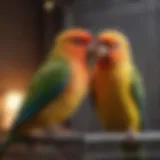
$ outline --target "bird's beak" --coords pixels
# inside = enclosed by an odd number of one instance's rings
[[[109,52],[109,50],[107,46],[102,44],[101,44],[97,46],[96,52],[96,56],[99,58],[104,58],[108,56]]]

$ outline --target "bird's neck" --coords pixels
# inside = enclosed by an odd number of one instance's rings
[[[48,59],[51,60],[61,60],[67,62],[69,64],[75,64],[81,66],[81,68],[85,68],[85,70],[88,66],[87,61],[86,62],[85,58],[80,58],[69,56],[68,55],[70,54],[63,54],[63,52],[59,49],[54,49],[56,50],[52,50],[49,54]]]
[[[97,69],[98,73],[102,73],[100,74],[105,75],[107,72],[107,74],[112,73],[113,73],[117,72],[115,73],[120,72],[118,73],[123,72],[128,72],[132,67],[132,63],[126,62],[125,63],[119,64],[112,66],[107,66],[106,68],[102,68],[99,66],[96,67],[96,71]]]

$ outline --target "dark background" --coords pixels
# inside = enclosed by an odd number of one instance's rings
[[[73,2],[69,1],[64,4],[63,0],[58,2],[59,6],[54,8],[52,12],[48,13],[44,12],[42,5],[43,4],[42,0],[1,0],[0,3],[0,81],[1,79],[0,88],[0,94],[11,88],[16,89],[26,89],[29,81],[38,67],[43,61],[52,43],[52,39],[62,28],[73,26],[79,26],[87,28],[96,33],[107,27],[112,27],[120,29],[128,35],[133,45],[134,55],[136,61],[144,77],[147,94],[148,112],[150,123],[148,126],[151,129],[160,129],[160,71],[160,1],[158,0],[80,0],[76,0]],[[92,114],[87,100],[86,102],[77,113],[70,121],[71,128],[83,131],[90,130],[99,130],[100,128],[98,122]]]

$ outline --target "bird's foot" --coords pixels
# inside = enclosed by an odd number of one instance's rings
[[[129,129],[126,134],[126,140],[131,142],[134,141],[134,137],[135,133],[133,130]]]
[[[31,136],[35,137],[39,137],[40,138],[45,136],[45,132],[41,129],[36,129],[31,132]]]
[[[67,128],[66,128],[62,126],[56,126],[53,128],[48,130],[48,134],[51,136],[62,136],[71,135],[73,132]]]
[[[57,135],[61,135],[59,136],[63,135],[61,136],[66,135],[70,135],[72,131],[67,128],[66,128],[62,126],[56,126],[54,129],[54,134]]]
[[[134,137],[136,134],[136,132],[130,129],[129,129],[126,134],[126,138],[123,144],[125,145],[123,146],[126,146],[129,150],[133,148],[137,148],[138,143],[136,142]]]
[[[29,143],[28,147],[29,153],[30,151],[37,152],[44,150],[43,149],[43,144],[42,146],[41,142],[32,142],[34,143]],[[33,129],[29,135],[29,137],[34,138],[41,138],[45,136],[45,133],[42,129],[38,128],[37,129]]]

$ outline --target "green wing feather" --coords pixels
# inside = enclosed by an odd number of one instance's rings
[[[22,125],[32,118],[39,112],[48,104],[59,96],[61,95],[61,94],[67,86],[70,79],[70,69],[68,63],[64,60],[55,61],[55,63],[52,59],[52,61],[47,62],[37,73],[32,82],[30,86],[28,95],[25,100],[23,104],[22,108],[13,126],[12,130],[16,130]]]
[[[133,69],[132,77],[131,92],[131,94],[134,100],[135,101],[140,112],[141,120],[142,124],[142,128],[144,128],[147,122],[146,107],[145,101],[146,102],[145,96],[145,92],[143,83],[142,78],[140,74],[136,68]]]
[[[136,103],[139,111],[140,112],[141,120],[141,129],[144,129],[146,124],[147,124],[148,119],[147,118],[146,112],[145,99],[145,92],[141,75],[140,74],[136,68],[133,68],[132,73],[131,94],[133,99]],[[137,142],[132,143],[124,141],[121,145],[123,153],[124,153],[124,159],[126,160],[130,159],[139,160],[146,160],[147,158],[145,153],[141,145],[142,144]]]

